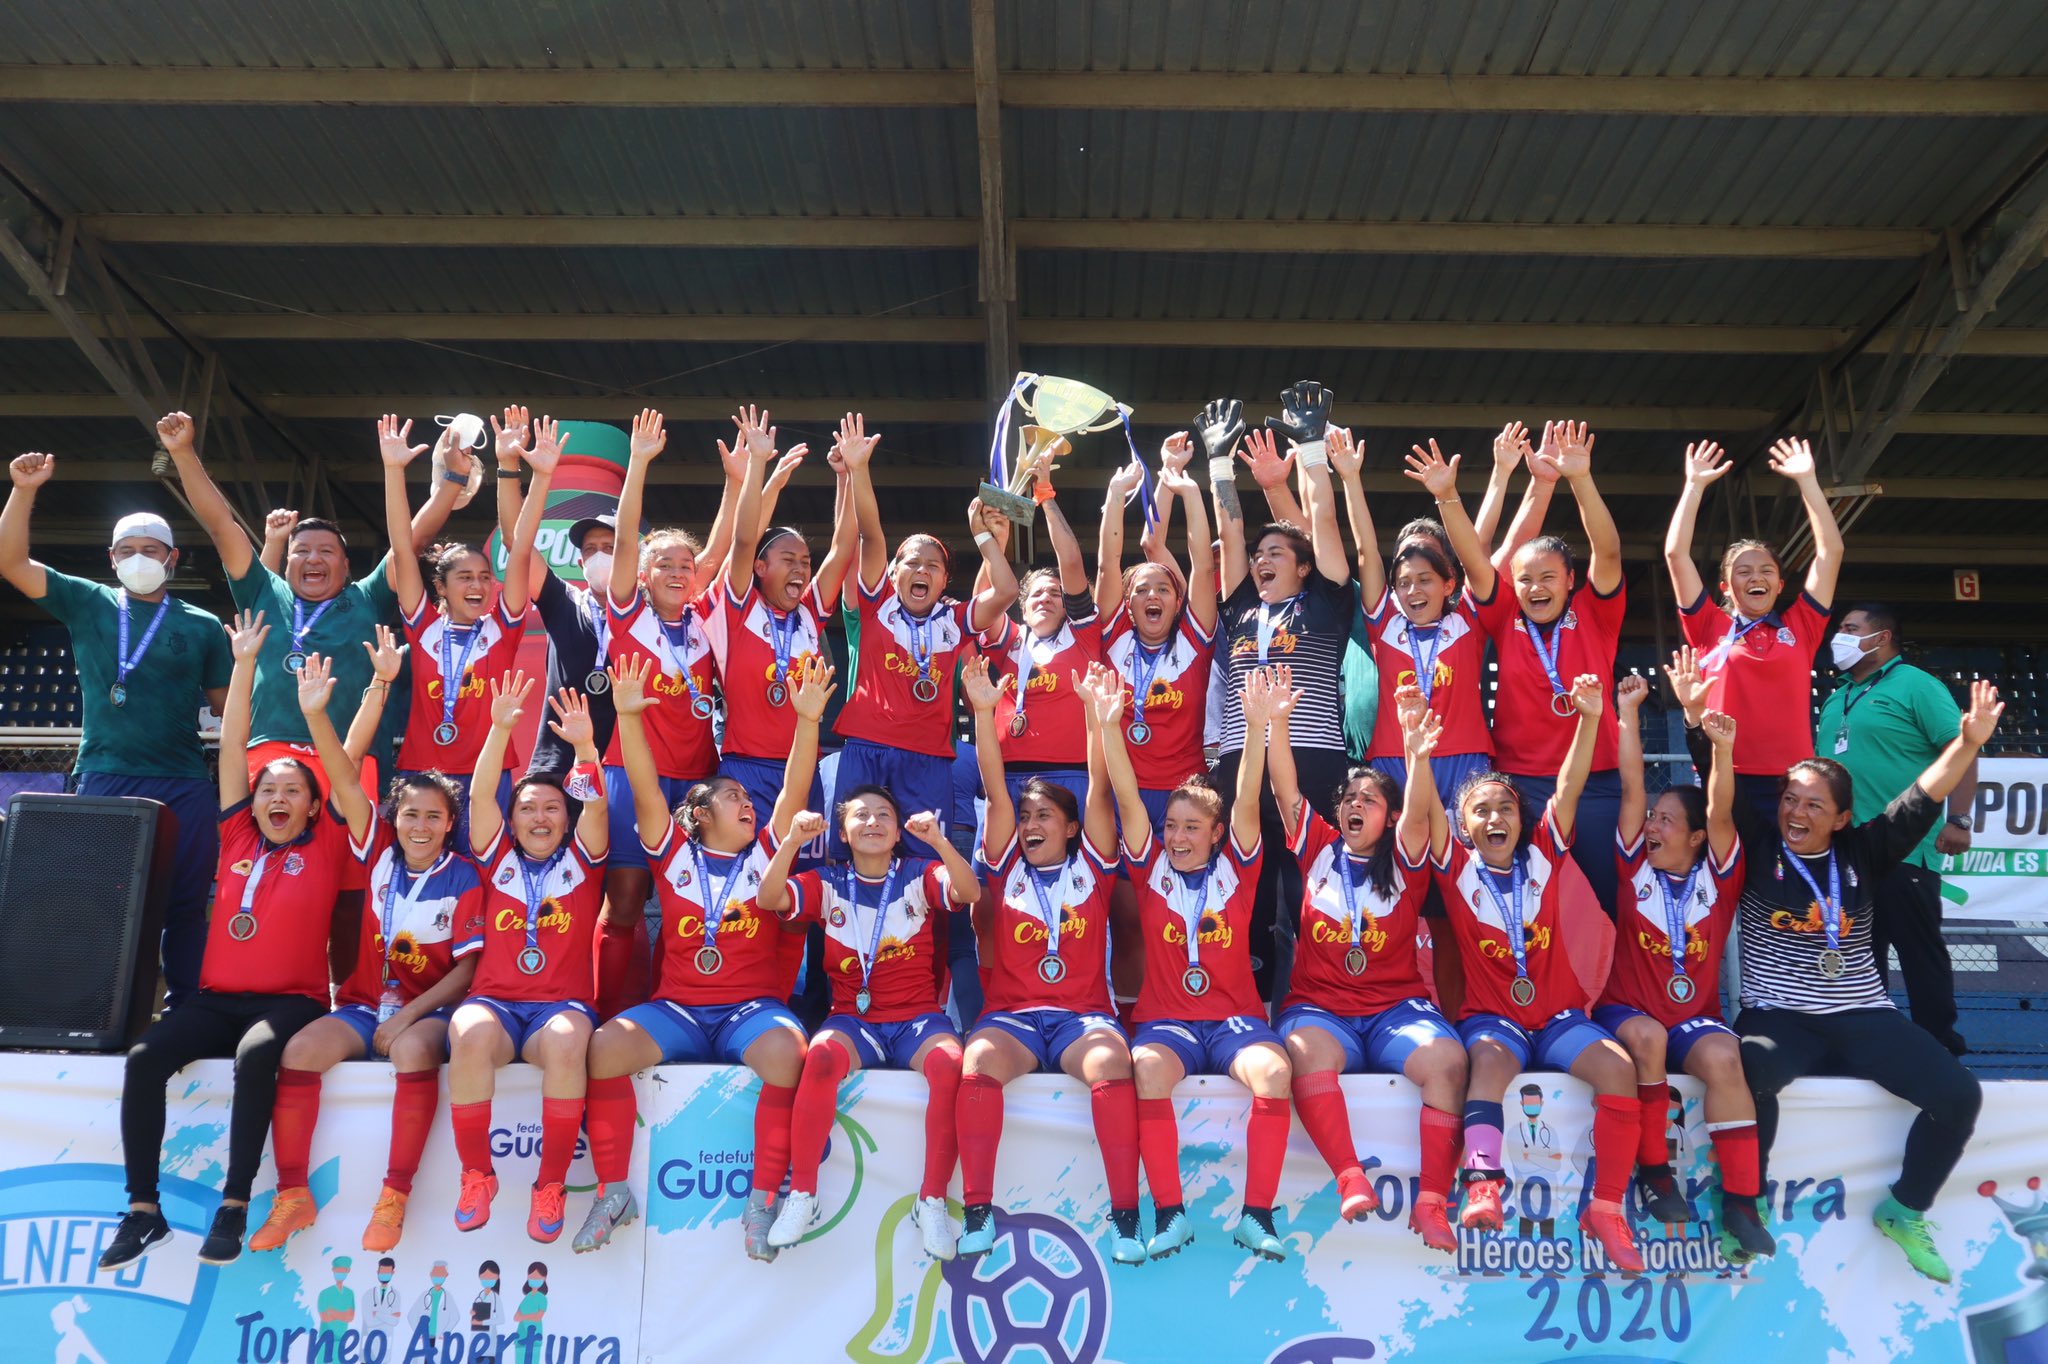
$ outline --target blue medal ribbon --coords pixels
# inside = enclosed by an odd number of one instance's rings
[[[608,620],[605,608],[597,594],[586,590],[596,645],[596,667],[602,668],[607,661],[609,638]]]
[[[691,699],[693,714],[700,699],[699,689],[688,663],[688,653],[691,637],[691,626],[694,619],[694,608],[686,608],[676,628],[681,632],[671,634],[671,625],[655,617],[657,627],[670,655],[670,661],[680,671]]]
[[[1182,873],[1168,865],[1168,870],[1176,887],[1189,894],[1179,897],[1180,903],[1170,905],[1183,921],[1186,942],[1188,965],[1191,970],[1199,968],[1199,934],[1202,915],[1207,906],[1208,887],[1214,871],[1213,858],[1197,877]]]
[[[480,639],[483,627],[481,622],[471,624],[458,658],[451,650],[455,628],[444,616],[442,623],[442,633],[439,644],[439,661],[441,666],[443,687],[442,708],[442,725],[452,725],[461,688],[471,658]]]
[[[1839,951],[1841,922],[1843,908],[1839,867],[1832,844],[1827,854],[1829,890],[1824,896],[1817,881],[1805,865],[1804,860],[1787,847],[1782,849],[1784,858],[1810,889],[1816,901],[1821,905],[1827,949]]]
[[[1672,877],[1652,867],[1653,877],[1660,891],[1664,905],[1672,975],[1679,978],[1686,975],[1685,959],[1687,947],[1686,910],[1694,895],[1702,864],[1696,862],[1688,873],[1675,897],[1672,888]]]
[[[171,600],[168,593],[161,599],[133,654],[129,654],[130,623],[128,594],[124,591],[120,597],[118,617],[116,662],[117,666],[116,686],[121,685],[146,654],[166,615]]]
[[[1527,871],[1522,857],[1517,853],[1510,875],[1510,894],[1504,898],[1496,883],[1497,873],[1481,864],[1479,883],[1492,897],[1506,927],[1518,978],[1528,978],[1524,911]]]
[[[1426,703],[1433,700],[1435,665],[1443,644],[1442,621],[1428,626],[1420,626],[1404,619],[1406,646],[1414,664],[1416,684]],[[1427,630],[1429,637],[1429,646],[1426,657],[1417,645],[1417,633]]]
[[[454,859],[453,852],[445,852],[427,869],[416,874],[407,867],[401,854],[394,845],[386,851],[392,862],[380,911],[380,930],[383,947],[381,964],[383,984],[387,990],[396,988],[397,983],[390,969],[390,952],[396,925],[394,912],[397,899],[397,886],[401,875],[409,879],[404,902],[408,908],[414,906],[423,887]]]
[[[304,655],[306,637],[333,604],[336,598],[330,598],[320,603],[309,618],[305,614],[305,601],[294,594],[293,601],[293,622],[291,634],[292,652]]]
[[[1550,636],[1546,639],[1540,626],[1524,613],[1522,618],[1527,635],[1551,686],[1554,697],[1567,695],[1568,690],[1561,677],[1558,666],[1565,613],[1561,613],[1552,627]]]
[[[1148,470],[1136,447],[1130,419],[1130,409],[1119,403],[1116,408],[1126,437],[1130,464],[1136,466],[1140,474],[1137,487],[1145,522],[1148,528],[1158,525],[1159,513],[1155,502]]]
[[[533,865],[524,852],[515,848],[515,853],[521,874],[526,908],[525,951],[533,952],[539,949],[539,921],[541,907],[545,901],[546,883],[566,851],[560,847],[542,863],[537,877],[532,869]]]
[[[1773,620],[1773,614],[1754,618],[1732,618],[1728,631],[1722,640],[1700,660],[1702,668],[1717,667],[1731,655],[1734,647],[1754,629]]]
[[[1138,638],[1134,627],[1131,637],[1133,649],[1132,664],[1132,678],[1133,696],[1131,721],[1133,725],[1144,723],[1150,687],[1166,656],[1172,651],[1175,641],[1171,635],[1166,644],[1156,651],[1151,650]]]
[[[1056,908],[1052,903],[1044,880],[1038,868],[1023,864],[1027,880],[1033,891],[1040,910],[1040,916],[1047,929],[1048,941],[1047,955],[1055,958],[1059,956],[1063,904]],[[1052,885],[1062,885],[1074,864],[1071,853],[1062,863],[1051,878]]]
[[[1296,594],[1283,603],[1270,604],[1262,602],[1259,611],[1257,630],[1257,647],[1260,666],[1266,665],[1273,638],[1284,617],[1272,613],[1275,607],[1286,614],[1284,618],[1290,620],[1294,617],[1298,605],[1303,602],[1307,595],[1306,590]]]
[[[898,609],[907,628],[911,653],[920,680],[929,680],[931,676],[931,665],[935,650],[935,625],[932,612],[928,612],[923,618],[913,615],[898,602]]]
[[[901,859],[892,858],[882,885],[881,899],[876,909],[874,923],[866,953],[861,952],[858,941],[859,890],[861,882],[858,873],[849,864],[843,884],[843,894],[851,906],[855,936],[855,950],[861,966],[860,995],[869,995],[869,983],[882,938],[888,907],[892,902],[902,863]]]
[[[715,896],[703,902],[703,946],[715,949],[717,936],[731,899],[731,894],[748,860],[747,852],[732,854],[732,862],[722,886],[718,887]],[[708,895],[713,887],[708,860],[699,844],[691,840],[688,844],[697,873],[701,894]]]
[[[1356,948],[1362,944],[1363,916],[1358,907],[1353,858],[1341,842],[1336,845],[1336,858],[1345,909],[1349,924],[1350,946]]]
[[[789,669],[800,612],[796,609],[779,615],[764,603],[762,608],[767,612],[775,661],[774,683],[786,683],[789,676]]]

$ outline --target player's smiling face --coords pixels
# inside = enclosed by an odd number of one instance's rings
[[[1647,862],[1658,870],[1682,876],[1694,866],[1705,845],[1706,831],[1691,828],[1684,804],[1677,795],[1669,791],[1661,793],[1646,815],[1643,830]]]
[[[848,801],[842,811],[842,835],[852,852],[869,860],[886,859],[892,854],[899,837],[900,825],[896,810],[888,801],[873,793],[864,793]]]
[[[1065,860],[1072,842],[1079,834],[1079,823],[1068,816],[1054,801],[1035,791],[1023,795],[1017,805],[1017,830],[1024,861],[1035,867],[1055,866]]]
[[[1488,782],[1477,786],[1466,795],[1459,808],[1459,818],[1468,838],[1484,862],[1495,869],[1504,870],[1510,868],[1521,830],[1521,812],[1519,802],[1513,790],[1500,782]]]
[[[1569,567],[1564,558],[1554,551],[1525,546],[1514,558],[1514,589],[1522,611],[1532,621],[1540,625],[1549,625],[1563,614],[1570,597],[1571,587]]]
[[[1778,824],[1785,846],[1795,853],[1810,856],[1825,854],[1835,833],[1848,824],[1851,813],[1837,804],[1828,782],[1819,772],[1803,765],[1788,773],[1778,806]]]
[[[1163,564],[1147,563],[1132,570],[1126,597],[1126,606],[1138,638],[1148,646],[1158,647],[1169,639],[1183,600],[1178,580]]]
[[[305,831],[317,806],[318,792],[298,763],[287,760],[270,763],[261,771],[252,794],[251,809],[262,836],[274,844],[288,843]]]
[[[408,867],[418,871],[428,867],[444,850],[456,823],[455,813],[444,793],[437,790],[407,786],[399,798],[392,821],[398,848]]]
[[[680,616],[684,608],[696,595],[696,554],[694,548],[676,532],[665,534],[658,532],[647,541],[642,553],[641,580],[655,613],[662,619],[672,621]]]
[[[1427,559],[1419,555],[1402,558],[1397,562],[1394,581],[1394,594],[1398,608],[1411,623],[1426,625],[1439,621],[1455,588],[1455,582],[1439,573]]]
[[[1360,776],[1349,781],[1340,795],[1337,807],[1337,827],[1348,851],[1361,857],[1370,855],[1376,850],[1389,825],[1391,813],[1385,794],[1370,778]]]
[[[330,531],[316,528],[297,532],[289,541],[284,575],[291,590],[306,601],[317,602],[336,597],[347,584],[347,557],[341,537]]]
[[[1261,601],[1275,604],[1289,600],[1301,592],[1312,568],[1311,560],[1303,557],[1299,546],[1291,537],[1277,533],[1267,533],[1256,543],[1248,569]]]
[[[1167,854],[1168,864],[1181,873],[1196,873],[1210,865],[1225,834],[1223,820],[1190,797],[1176,796],[1169,800],[1160,837]]]
[[[1728,567],[1726,580],[1721,584],[1724,595],[1743,617],[1761,618],[1773,609],[1783,587],[1782,571],[1769,549],[1752,547],[1737,554]]]
[[[778,611],[789,611],[798,605],[813,576],[811,555],[807,544],[797,535],[780,535],[768,547],[767,552],[755,560],[755,571],[765,600]]]
[[[936,605],[944,593],[948,582],[947,558],[937,542],[926,536],[916,536],[903,541],[890,568],[891,582],[897,598],[912,615],[922,617]]]
[[[530,782],[518,790],[510,818],[513,835],[521,850],[530,858],[544,858],[552,855],[562,844],[569,831],[570,822],[566,797],[557,787],[537,782]]]
[[[450,621],[460,626],[468,626],[481,619],[488,607],[493,580],[489,562],[482,553],[470,552],[452,561],[439,576],[438,585],[442,594],[444,612]]]

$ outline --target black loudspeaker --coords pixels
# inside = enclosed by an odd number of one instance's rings
[[[177,818],[165,804],[147,799],[20,793],[11,799],[0,849],[0,1048],[117,1051],[131,1045],[153,1014],[160,940],[175,853]]]

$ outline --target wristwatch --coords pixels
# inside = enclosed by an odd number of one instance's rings
[[[1945,824],[1953,825],[1967,832],[1972,829],[1972,822],[1969,817],[1962,815],[1951,815],[1946,817]]]

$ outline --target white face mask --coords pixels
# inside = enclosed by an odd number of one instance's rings
[[[149,595],[162,587],[168,577],[169,570],[165,563],[138,552],[116,562],[115,567],[116,576],[129,591],[141,595]]]
[[[1864,636],[1842,632],[1838,632],[1831,636],[1830,647],[1832,660],[1837,670],[1848,671],[1861,662],[1865,654]]]
[[[610,553],[596,552],[583,558],[582,569],[586,583],[594,593],[603,594],[608,590],[613,563],[613,557]]]

